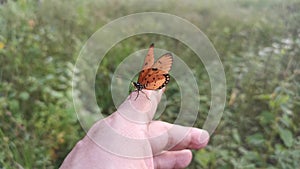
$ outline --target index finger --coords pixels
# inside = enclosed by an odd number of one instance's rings
[[[131,93],[125,101],[121,104],[117,110],[117,112],[125,118],[131,121],[139,123],[146,123],[151,122],[153,118],[157,108],[157,106],[165,89],[164,88],[160,90],[149,90],[135,91]]]

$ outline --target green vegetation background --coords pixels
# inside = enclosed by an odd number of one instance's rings
[[[189,1],[144,1],[132,0],[123,2],[115,0],[105,1],[88,0],[84,1],[75,0],[71,1],[52,0],[48,1],[19,0],[9,1],[0,4],[0,168],[6,169],[15,168],[58,168],[65,157],[75,144],[85,134],[77,120],[73,106],[71,89],[72,73],[76,59],[83,44],[100,27],[119,17],[137,12],[152,11],[171,13],[187,19],[201,29],[212,42],[219,54],[225,68],[227,81],[227,103],[222,119],[207,148],[194,152],[193,162],[188,168],[219,168],[223,169],[240,168],[246,169],[263,168],[279,168],[292,169],[300,167],[300,47],[300,2],[288,0],[198,1],[194,4]],[[109,115],[115,110],[110,93],[110,83],[113,72],[124,57],[137,50],[147,48],[151,42],[155,42],[156,46],[176,53],[194,70],[201,94],[200,115],[195,126],[201,128],[210,104],[210,86],[207,74],[203,66],[195,63],[199,63],[194,53],[186,46],[174,39],[156,35],[139,35],[127,39],[119,43],[110,50],[100,66],[96,79],[96,88],[97,100],[103,114]],[[160,119],[172,122],[176,116],[180,99],[179,90],[174,82],[168,86],[167,94],[169,104]]]

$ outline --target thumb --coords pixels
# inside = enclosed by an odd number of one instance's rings
[[[160,90],[149,90],[135,91],[131,93],[125,101],[121,104],[117,110],[118,114],[119,113],[128,120],[140,123],[147,123],[151,121],[152,120],[157,108],[157,106],[165,89],[164,88]]]

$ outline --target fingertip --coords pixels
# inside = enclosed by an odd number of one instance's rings
[[[156,93],[156,98],[159,103],[161,99],[163,94],[164,94],[164,93],[166,89],[166,87],[162,87],[164,88],[158,90]]]
[[[185,168],[191,163],[193,155],[192,154],[191,150],[185,149],[177,152],[180,152],[176,155],[177,161],[174,167],[175,168]]]
[[[143,123],[147,123],[151,121],[152,120],[155,113],[163,91],[161,90],[155,91],[157,90],[142,90],[140,91],[133,91],[127,98],[118,108],[118,112],[127,119],[129,119],[136,122]]]
[[[171,169],[176,168],[185,168],[191,163],[192,159],[192,153],[190,150],[184,149],[185,150],[175,151],[170,151],[164,152],[164,153],[159,155],[154,158],[154,164],[155,168]]]
[[[198,138],[198,144],[199,148],[203,148],[204,147],[208,144],[210,137],[209,133],[205,130],[201,130],[201,133]]]
[[[128,100],[133,101],[139,101],[137,102],[135,103],[137,104],[141,104],[138,102],[149,102],[149,101],[151,102],[156,101],[157,103],[158,104],[165,90],[165,86],[164,88],[157,90],[148,90],[144,89],[141,91],[134,91],[128,96]]]
[[[192,160],[193,154],[192,156],[192,151],[187,149],[186,150],[182,150],[182,151],[185,155],[185,157],[183,161],[184,168],[188,166]]]

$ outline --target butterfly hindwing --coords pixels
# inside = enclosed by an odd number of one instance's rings
[[[160,89],[164,87],[167,85],[170,79],[170,78],[169,74],[165,74],[159,70],[157,70],[152,68],[150,69],[149,70],[149,74],[146,76],[149,77],[142,80],[141,84],[144,84],[145,88],[145,89],[152,90]]]
[[[144,69],[141,71],[140,72],[138,80],[138,82],[144,85],[144,83],[145,85],[148,77],[146,76],[150,74],[148,73],[152,73],[150,72],[151,70],[151,68],[147,68],[149,69]]]

